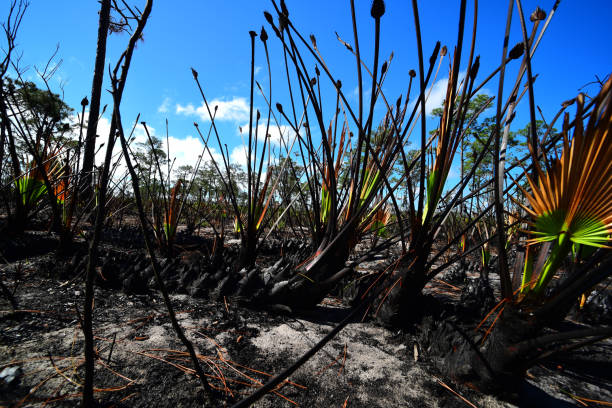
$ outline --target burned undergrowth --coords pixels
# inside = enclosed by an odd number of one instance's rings
[[[176,166],[167,118],[165,139],[139,114],[124,120],[124,92],[133,58],[140,54],[154,0],[132,8],[127,1],[101,0],[91,101],[85,97],[77,114],[52,90],[54,69],[38,72],[39,82],[28,80],[20,66],[16,38],[29,3],[12,0],[3,27],[0,67],[0,371],[0,404],[11,406],[190,406],[481,406],[494,407],[610,404],[611,293],[612,255],[612,76],[607,76],[565,102],[551,119],[536,103],[533,66],[540,43],[559,6],[558,0],[547,12],[537,7],[526,21],[521,0],[509,0],[500,62],[492,63],[478,36],[478,1],[458,0],[456,34],[448,45],[423,41],[425,22],[416,0],[411,2],[410,28],[415,33],[415,67],[403,75],[405,90],[392,86],[394,53],[386,54],[388,11],[384,0],[374,0],[367,14],[349,0],[346,9],[352,36],[335,38],[357,77],[345,79],[314,34],[306,36],[284,0],[272,0],[257,29],[249,31],[249,98],[241,100],[246,117],[238,130],[244,144],[230,153],[222,101],[211,94],[212,82],[192,67],[193,88],[201,100],[190,141],[200,149],[193,165]],[[96,152],[96,126],[108,108],[99,108],[104,77],[112,100],[108,131]],[[125,47],[105,73],[106,36],[118,33]],[[445,97],[432,108],[432,90]]]
[[[209,289],[198,295],[189,293],[189,284],[181,286],[180,274],[163,273],[168,283],[179,320],[194,343],[203,362],[213,360],[221,368],[211,370],[210,384],[220,389],[212,401],[203,391],[192,392],[197,383],[172,332],[163,303],[154,284],[143,280],[144,290],[135,291],[110,278],[112,271],[125,270],[126,276],[134,276],[149,265],[143,250],[123,249],[103,244],[96,284],[95,338],[98,359],[95,381],[103,391],[95,393],[102,406],[232,405],[296,357],[297,353],[310,347],[350,312],[350,298],[329,297],[314,309],[299,311],[253,303],[239,296],[219,296]],[[478,297],[469,285],[481,279],[478,273],[467,271],[466,281],[452,283],[441,281],[428,288],[423,301],[426,306],[418,323],[403,330],[388,330],[380,327],[370,318],[357,318],[311,361],[278,389],[263,400],[259,406],[294,406],[288,399],[302,406],[342,405],[347,398],[353,406],[412,404],[416,406],[465,406],[463,401],[442,385],[460,370],[447,368],[452,350],[464,345],[481,316],[481,306],[475,306]],[[5,353],[1,368],[18,367],[18,384],[4,384],[4,404],[41,404],[47,401],[57,406],[72,406],[78,397],[78,387],[63,376],[77,382],[82,374],[82,359],[78,351],[82,346],[77,305],[83,300],[82,284],[75,279],[78,268],[70,273],[58,270],[58,259],[53,251],[46,254],[13,261],[4,271],[6,281],[25,282],[15,290],[19,305],[28,305],[28,309],[12,311],[5,301],[2,306],[0,346]],[[571,353],[533,368],[519,395],[512,400],[519,406],[528,406],[525,401],[538,401],[539,406],[562,406],[568,403],[567,393],[596,400],[610,391],[605,371],[610,342],[587,347],[587,352]],[[207,272],[200,271],[201,257],[192,257],[197,248],[192,247],[179,255],[169,270],[197,270],[195,281]],[[478,406],[514,406],[452,383],[451,389]],[[370,270],[385,269],[385,261],[378,260],[369,265]],[[202,249],[206,248],[206,240],[201,240]]]

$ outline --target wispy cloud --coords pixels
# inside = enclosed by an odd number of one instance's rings
[[[362,87],[362,90],[364,101],[369,102],[370,97],[371,93],[371,88],[370,88],[366,85]],[[359,88],[360,87],[356,86],[355,87],[351,93],[352,94],[350,94],[353,99],[353,100],[358,101],[359,95]]]
[[[85,64],[78,58],[75,56],[70,56],[68,61],[72,64],[78,65],[81,70],[86,70]]]
[[[215,115],[215,120],[220,121],[243,121],[248,120],[249,106],[245,97],[234,97],[232,100],[226,100],[214,99],[208,103],[211,110],[211,114]],[[176,109],[174,113],[189,116],[198,116],[203,122],[210,121],[210,117],[207,109],[203,102],[197,109],[194,105],[190,103],[186,105],[176,104]],[[217,107],[216,116],[214,112],[215,106]]]
[[[161,105],[157,108],[158,113],[167,113],[169,109],[171,101],[171,98],[167,97],[165,97]]]

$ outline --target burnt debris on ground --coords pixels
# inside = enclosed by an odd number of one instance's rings
[[[271,306],[263,307],[233,290],[223,295],[221,278],[214,284],[214,274],[202,256],[193,256],[194,246],[164,264],[163,274],[173,294],[172,299],[180,322],[195,345],[211,384],[217,391],[214,402],[199,386],[185,352],[169,324],[166,310],[147,269],[151,264],[142,249],[123,249],[106,243],[103,247],[97,268],[94,324],[96,344],[96,395],[103,406],[229,406],[247,395],[310,348],[349,313],[350,306],[339,287],[338,297],[329,297],[313,310],[293,311]],[[477,273],[467,272],[464,281],[438,282],[428,288],[427,312],[420,323],[408,330],[387,330],[368,317],[356,319],[304,366],[256,406],[341,406],[348,400],[351,406],[463,406],[462,397],[478,406],[511,407],[513,403],[482,394],[463,385],[448,383],[448,370],[445,365],[451,352],[466,341],[465,331],[473,330],[486,307],[482,302],[481,291],[492,290]],[[79,312],[84,296],[79,257],[58,257],[52,252],[14,261],[3,268],[3,279],[16,287],[17,311],[3,299],[0,320],[2,404],[10,406],[37,406],[51,403],[55,406],[72,406],[78,401],[83,372],[81,317]],[[603,399],[612,397],[607,369],[612,343],[605,342],[545,362],[531,370],[515,403],[523,407],[528,398],[542,406],[571,405],[572,395],[593,399]],[[573,317],[584,321],[571,323],[577,325],[588,324],[595,303]],[[299,244],[284,244],[286,257],[301,250]],[[235,288],[249,274],[238,272],[232,281]],[[386,267],[382,259],[364,266],[374,270]],[[54,239],[41,233],[41,244]],[[281,268],[278,262],[268,264],[268,269]],[[230,266],[216,265],[221,271]]]

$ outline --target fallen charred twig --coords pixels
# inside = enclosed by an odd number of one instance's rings
[[[254,393],[236,404],[231,408],[243,408],[249,406],[257,401],[297,370],[313,356],[332,339],[355,317],[362,311],[369,302],[369,299],[365,299],[356,307],[335,327],[313,347],[305,353],[294,363],[283,371],[272,378]]]

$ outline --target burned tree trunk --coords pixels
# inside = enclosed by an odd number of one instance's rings
[[[85,140],[82,174],[83,185],[87,187],[84,197],[86,201],[91,196],[91,188],[92,172],[94,163],[96,134],[100,107],[101,92],[103,81],[106,50],[106,43],[110,21],[111,0],[102,0],[99,19],[98,36],[94,74],[92,83],[91,102],[89,113],[87,129]]]

